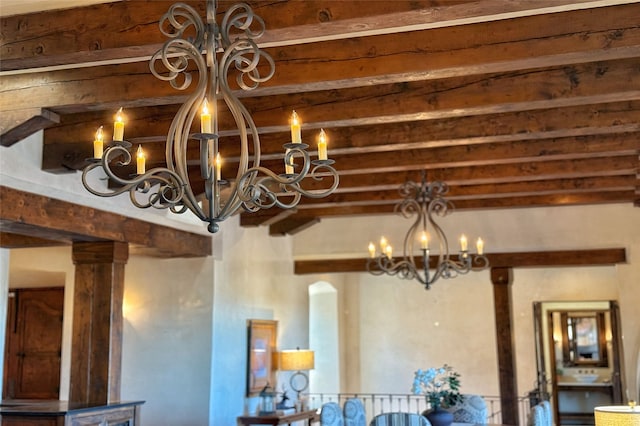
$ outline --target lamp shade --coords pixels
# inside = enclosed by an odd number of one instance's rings
[[[292,371],[309,370],[314,368],[314,352],[310,350],[304,350],[296,349],[294,350],[284,350],[279,352],[277,357],[278,359],[278,369],[284,371]]]
[[[596,426],[640,426],[640,411],[639,409],[627,406],[603,406],[594,408],[595,420]]]

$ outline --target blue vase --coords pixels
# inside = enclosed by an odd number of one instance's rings
[[[433,426],[450,426],[453,422],[453,414],[439,407],[435,409],[427,412],[423,414],[429,421]]]

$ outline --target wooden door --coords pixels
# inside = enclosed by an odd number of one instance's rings
[[[3,394],[3,399],[59,399],[60,366],[62,339],[62,325],[64,298],[64,288],[39,288],[37,289],[19,289],[10,291],[7,322]]]

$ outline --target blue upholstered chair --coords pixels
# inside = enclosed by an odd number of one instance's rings
[[[454,415],[454,422],[467,423],[486,424],[488,415],[488,411],[487,406],[483,398],[479,395],[465,394],[462,402],[448,409]]]
[[[321,426],[344,426],[344,420],[342,410],[339,404],[335,402],[329,402],[323,404],[321,408],[320,417],[320,422]]]
[[[431,423],[424,417],[415,413],[393,412],[391,413],[385,413],[375,416],[371,421],[369,426],[431,426]]]
[[[545,426],[552,426],[553,424],[553,414],[551,408],[550,402],[548,400],[544,400],[539,403],[543,409],[544,416],[545,418],[545,423],[544,421]]]
[[[345,423],[345,426],[366,426],[366,420],[365,409],[363,404],[361,400],[357,398],[350,398],[345,401],[343,411]]]
[[[529,417],[528,426],[545,426],[545,415],[544,410],[540,404],[536,404],[531,410]]]

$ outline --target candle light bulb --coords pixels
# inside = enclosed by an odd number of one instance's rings
[[[327,160],[327,136],[324,130],[322,129],[321,128],[318,138],[318,159],[321,160]]]
[[[137,174],[140,175],[145,173],[146,169],[146,163],[145,165],[146,160],[145,155],[141,147],[141,145],[139,145],[137,151]]]
[[[461,251],[467,251],[468,245],[466,236],[464,234],[460,237],[460,241]]]
[[[202,111],[200,116],[201,122],[201,133],[206,134],[211,134],[212,130],[211,113],[209,112],[207,99],[205,98],[203,101]]]
[[[104,145],[103,138],[103,126],[100,126],[96,132],[94,142],[94,158],[101,158],[103,154],[103,149]]]
[[[372,243],[374,242],[370,242],[368,246],[369,253],[371,258],[374,258],[376,254],[376,249],[374,244]]]
[[[388,258],[391,259],[392,257],[392,247],[391,245],[387,245],[385,249],[385,252]]]
[[[385,252],[386,248],[388,243],[387,244],[387,240],[383,235],[380,240],[380,247],[382,252]]]
[[[216,156],[215,166],[216,172],[216,176],[217,180],[221,180],[221,170],[222,162],[220,153],[218,152]]]
[[[285,164],[285,174],[289,175],[293,175],[294,173],[294,163],[293,156],[288,156],[290,149],[286,149],[284,160]]]
[[[295,110],[292,112],[291,121],[291,137],[292,143],[301,143],[301,123],[299,118]]]
[[[476,243],[477,253],[479,255],[483,255],[484,247],[484,241],[481,239],[483,238],[478,238]]]
[[[428,249],[428,234],[425,232],[427,231],[423,231],[421,235],[421,249]]]
[[[123,108],[121,107],[118,111],[115,118],[114,126],[113,141],[124,141],[124,121]]]

